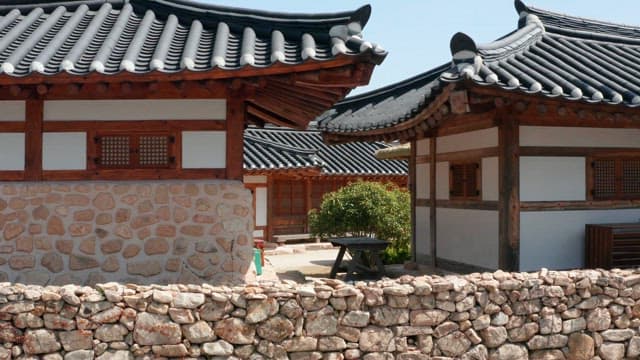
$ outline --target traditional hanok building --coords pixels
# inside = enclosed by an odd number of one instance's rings
[[[375,151],[388,148],[388,145],[378,142],[356,142],[329,146],[323,142],[321,133],[316,130],[298,131],[273,127],[264,129],[250,128],[244,131],[244,150],[245,186],[253,190],[255,211],[255,226],[254,237],[282,243],[291,240],[300,240],[309,239],[308,213],[311,209],[319,208],[324,194],[338,189],[352,182],[360,180],[367,181],[390,182],[402,187],[407,187],[407,161],[382,161],[375,158]]]
[[[362,39],[361,32],[370,14],[369,6],[350,12],[327,14],[286,14],[221,7],[183,0],[139,0],[67,1],[9,0],[0,5],[0,175],[0,280],[40,283],[77,283],[124,279],[141,283],[241,279],[248,273],[253,258],[252,241],[253,226],[251,193],[243,187],[243,132],[246,124],[274,123],[300,129],[358,85],[367,84],[374,66],[382,61],[386,52]]]
[[[640,28],[568,16],[528,7],[520,1],[514,1],[519,18],[518,26],[512,33],[485,45],[479,45],[467,35],[458,32],[451,40],[452,62],[391,86],[342,101],[321,118],[320,125],[328,142],[399,140],[411,143],[410,174],[413,191],[415,257],[419,262],[466,270],[491,269],[534,270],[543,267],[555,269],[579,268],[585,265],[585,224],[640,221],[640,37]]]

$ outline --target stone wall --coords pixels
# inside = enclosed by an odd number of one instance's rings
[[[0,185],[0,280],[44,285],[49,284],[91,284],[108,281],[118,281],[142,284],[159,283],[224,282],[246,279],[253,258],[251,231],[253,227],[251,195],[241,182],[225,181],[155,181],[151,182],[116,182],[4,183]]]
[[[264,283],[233,287],[202,285],[136,286],[113,283],[99,284],[94,288],[77,286],[47,287],[0,284],[0,355],[0,359],[20,358],[32,359],[31,355],[49,354],[42,359],[154,359],[160,357],[251,359],[357,359],[372,360],[401,359],[405,360],[438,359],[608,359],[636,358],[640,357],[640,271],[597,271],[543,272],[529,274],[497,272],[456,277],[411,277],[368,283],[346,284],[336,280],[317,280],[312,284]]]

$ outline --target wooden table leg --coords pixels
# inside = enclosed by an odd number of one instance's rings
[[[346,247],[342,246],[341,245],[339,252],[330,272],[329,278],[334,279],[336,276],[340,265],[343,259],[346,249]]]
[[[357,271],[358,265],[362,264],[362,258],[363,252],[360,250],[352,250],[351,254],[352,258],[347,268],[347,273],[345,277],[345,281],[346,281],[350,280],[353,276],[353,274]]]
[[[374,251],[373,254],[373,255],[375,259],[377,270],[377,274],[379,278],[383,276],[385,272],[385,270],[383,262],[379,252]]]

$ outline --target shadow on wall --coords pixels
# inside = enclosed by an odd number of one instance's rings
[[[42,285],[89,284],[112,281],[141,284],[194,283],[235,283],[254,279],[252,232],[253,228],[251,194],[239,181],[176,181],[61,183],[6,183],[0,186],[0,223],[3,240],[0,244],[0,281],[5,281]]]

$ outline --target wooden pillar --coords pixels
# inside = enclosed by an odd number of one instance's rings
[[[232,93],[229,96],[227,102],[226,131],[226,178],[232,180],[242,180],[243,176],[243,135],[245,123],[245,109],[244,96],[240,93]]]
[[[411,215],[412,232],[411,245],[411,253],[412,261],[417,262],[417,250],[416,213],[416,189],[417,191],[416,182],[416,167],[417,141],[413,140],[410,144],[410,154],[408,170],[408,182],[407,187],[411,195],[410,197]]]
[[[305,181],[305,214],[307,214],[311,211],[312,207],[312,180],[308,177]],[[310,231],[309,226],[308,217],[305,217],[304,222],[304,227],[305,233],[309,233]]]
[[[499,199],[499,268],[508,271],[519,271],[520,208],[519,189],[520,185],[519,176],[520,172],[519,159],[519,125],[517,121],[508,118],[503,111],[499,120],[499,186],[500,190]]]
[[[273,215],[274,193],[274,182],[272,176],[267,176],[267,204],[266,209],[267,215],[266,213],[267,220],[265,238],[266,241],[273,241]]]
[[[433,267],[437,267],[437,219],[436,196],[436,184],[437,146],[437,131],[435,131],[429,141],[430,169],[429,178],[430,188],[429,186],[430,214],[429,213],[430,220],[430,243],[431,263]]]
[[[37,181],[42,179],[42,167],[43,127],[43,100],[40,99],[26,100],[25,147],[25,180],[30,181]]]

